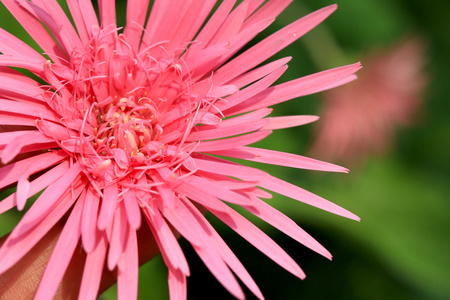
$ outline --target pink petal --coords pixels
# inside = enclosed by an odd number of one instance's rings
[[[220,103],[216,106],[218,106],[226,116],[233,115],[228,112],[233,111],[233,107],[240,104],[244,105],[248,99],[252,99],[253,97],[258,95],[263,92],[267,89],[276,81],[280,78],[287,69],[287,66],[283,66],[256,82],[237,93],[227,98],[225,103]],[[267,107],[261,107],[262,109]]]
[[[348,218],[359,221],[360,219],[359,217],[335,204],[301,188],[284,181],[275,177],[271,177],[260,182],[259,185],[260,186],[267,189],[290,198],[303,202],[310,205],[335,214]]]
[[[23,178],[20,178],[17,185],[16,196],[16,202],[17,208],[20,212],[25,207],[26,201],[28,198],[30,190],[30,183],[27,178],[21,177]]]
[[[15,230],[10,234],[14,237],[17,237],[23,234],[25,234],[43,220],[48,213],[53,210],[55,205],[60,202],[65,198],[65,194],[72,192],[73,184],[79,180],[75,180],[79,175],[81,171],[78,165],[75,164],[62,176],[49,185],[47,189],[41,194],[22,219],[22,221],[17,225]]]
[[[248,14],[248,18],[244,24],[243,28],[246,28],[265,19],[270,18],[274,18],[278,16],[293,0],[279,0],[275,1],[267,1],[265,4],[258,8],[262,1],[249,1],[253,3],[254,8],[249,11],[257,10],[252,14]]]
[[[158,201],[157,205],[161,213],[168,222],[185,238],[193,245],[201,246],[204,242],[201,234],[202,230],[198,223],[192,215],[180,201],[180,200],[176,198],[173,207],[165,207]]]
[[[203,178],[214,182],[220,183],[221,187],[226,189],[229,190],[233,190],[239,192],[243,190],[245,190],[252,189],[256,187],[258,182],[256,181],[247,181],[239,180],[226,176],[218,174],[206,172],[198,170],[197,169],[196,175]]]
[[[124,30],[124,34],[127,38],[128,42],[133,49],[138,49],[140,42],[148,9],[149,4],[149,0],[127,0],[126,19],[126,25]]]
[[[82,10],[80,6],[78,1],[74,0],[67,0],[67,4],[76,27],[76,31],[77,31],[82,44],[86,44],[89,42],[90,32],[88,32],[83,16],[83,12],[87,7],[83,7],[83,11]]]
[[[76,138],[80,134],[60,124],[55,123],[41,120],[37,120],[34,125],[45,135],[51,137],[55,140],[63,141],[66,140],[71,139],[72,137]]]
[[[167,265],[169,269],[180,270],[185,276],[189,276],[190,273],[187,261],[181,248],[171,229],[164,219],[161,215],[158,209],[149,209],[147,206],[143,211],[153,235],[155,239]]]
[[[41,83],[38,82],[32,78],[25,75],[17,71],[6,66],[0,66],[0,76],[9,78],[21,81],[30,85],[37,87],[41,87]],[[7,61],[9,60],[7,57],[9,56],[2,55],[4,56],[0,56],[3,60]],[[30,60],[30,57],[26,56],[26,60]],[[23,101],[23,99],[19,99],[16,101]]]
[[[7,270],[17,262],[37,244],[42,238],[64,215],[72,206],[77,199],[87,182],[78,181],[71,192],[64,195],[60,202],[55,205],[47,214],[45,214],[41,220],[25,234],[17,234],[17,232],[21,230],[21,224],[25,222],[27,218],[27,213],[12,232],[0,249],[0,274]],[[35,203],[33,207],[40,205]]]
[[[224,139],[219,140],[202,142],[197,146],[190,146],[197,152],[208,152],[237,147],[255,143],[265,138],[272,133],[269,131],[265,131],[263,132],[256,132],[235,137]],[[187,149],[188,152],[191,149]]]
[[[35,119],[41,119],[41,118],[49,120],[56,122],[59,122],[60,117],[59,117],[45,106],[46,105],[41,104],[27,103],[21,103],[16,101],[12,101],[3,99],[0,99],[0,111],[2,111],[35,117]]]
[[[171,300],[187,299],[187,286],[186,277],[183,273],[178,270],[169,269],[168,276],[169,295]]]
[[[320,118],[316,116],[302,115],[298,115],[300,116],[290,116],[274,117],[268,118],[268,123],[260,130],[271,130],[280,129],[299,126],[314,122]]]
[[[113,183],[113,184],[106,186],[103,191],[103,195],[102,199],[101,206],[98,218],[98,228],[101,230],[105,230],[110,224],[113,219],[118,199],[118,189],[117,184]]]
[[[128,222],[133,229],[138,230],[141,225],[141,214],[137,198],[134,191],[130,190],[126,192],[125,191],[123,203],[124,202],[125,209],[127,216]]]
[[[100,196],[97,193],[92,186],[88,186],[84,201],[84,205],[82,213],[81,226],[81,234],[82,242],[84,250],[88,253],[92,252],[95,247],[98,240],[98,232],[96,224]]]
[[[264,298],[255,282],[253,280],[245,268],[231,250],[212,226],[204,217],[193,205],[190,201],[185,201],[186,204],[190,209],[200,223],[211,232],[211,238],[214,244],[220,255],[224,261],[231,269],[242,281],[259,299],[264,299]]]
[[[108,246],[106,237],[104,233],[100,237],[99,241],[93,251],[87,254],[87,256],[83,273],[82,278],[78,299],[96,299],[98,295],[99,287],[102,275],[104,263],[106,255],[107,246]]]
[[[44,63],[40,60],[26,56],[22,56],[14,55],[15,56],[0,55],[0,66],[4,66],[20,68],[28,70],[32,72],[38,76],[38,77],[43,78],[44,76],[43,69],[42,67]],[[23,79],[25,82],[30,80]],[[25,78],[29,77],[23,76],[21,77]]]
[[[56,36],[60,35],[62,42],[63,40],[64,45],[60,45],[65,47],[69,55],[71,50],[83,47],[80,39],[77,33],[61,7],[56,0],[46,0],[42,2],[46,9],[48,13],[54,21],[59,27],[57,32],[51,32]]]
[[[23,8],[24,2],[20,2],[15,0],[3,0],[2,2],[14,17],[38,44],[42,48],[46,54],[48,54],[53,61],[59,64],[65,64],[64,58],[65,54],[64,53],[42,25],[40,21],[31,14],[27,12],[27,10]]]
[[[17,192],[21,191],[23,187],[20,187],[20,180],[16,189],[16,193],[10,195],[0,202],[0,213],[1,213],[15,206],[13,205],[17,203],[18,210],[22,210],[19,203],[21,201],[25,202],[21,205],[25,205],[27,199],[45,188],[63,175],[69,168],[69,161],[64,161],[52,169],[47,171],[43,174],[31,182],[27,193],[22,196],[17,195]],[[17,199],[21,197],[26,197],[23,199]]]
[[[184,58],[189,57],[189,55],[194,56],[200,50],[204,49],[208,44],[228,16],[234,5],[236,1],[232,0],[230,1],[223,1],[205,25],[198,34],[194,41],[193,45],[188,49],[186,54]]]
[[[178,1],[174,6],[172,2],[164,1],[155,1],[152,7],[149,18],[144,33],[142,41],[141,49],[144,49],[154,44],[156,44],[162,41],[166,41],[172,37],[173,32],[176,28],[176,25],[179,21],[180,16],[182,16],[184,10],[190,1]]]
[[[0,51],[4,54],[1,58],[5,58],[9,56],[20,56],[26,58],[32,59],[37,61],[41,61],[41,68],[45,60],[44,57],[31,47],[27,44],[18,38],[6,31],[2,28],[0,28]]]
[[[66,223],[54,248],[45,270],[34,298],[36,300],[53,298],[71,259],[80,238],[81,230],[81,218],[84,201],[79,199],[76,203]]]
[[[137,299],[138,285],[138,254],[136,232],[134,229],[127,225],[128,233],[125,235],[128,237],[124,251],[118,262],[118,273],[117,278],[118,300],[128,300]]]
[[[67,157],[66,153],[62,151],[56,151],[36,155],[7,165],[0,168],[0,188],[5,187],[15,182],[26,172],[30,175],[54,165]],[[33,168],[30,166],[34,166]]]
[[[109,28],[113,29],[117,27],[116,24],[116,9],[115,0],[99,0],[98,3],[100,15],[100,20],[103,28]]]
[[[239,6],[234,9],[227,17],[221,26],[214,35],[209,43],[211,45],[231,39],[236,36],[239,32],[243,23],[246,18],[248,9],[248,3],[242,2]]]
[[[78,0],[79,4],[83,11],[82,16],[86,25],[86,28],[89,34],[91,34],[93,28],[99,28],[99,25],[95,11],[91,1],[89,0]],[[74,0],[69,0],[72,1]]]
[[[238,193],[223,187],[221,182],[216,182],[208,180],[198,176],[193,175],[182,179],[186,182],[197,188],[206,190],[210,194],[222,200],[239,205],[243,206],[244,205],[248,205],[251,200],[247,197]]]
[[[0,155],[2,158],[2,163],[6,164],[15,158],[17,154],[22,153],[27,153],[35,151],[43,150],[47,151],[47,149],[55,148],[59,145],[55,141],[46,137],[39,133],[40,137],[34,140],[35,142],[30,141],[26,140],[26,136],[32,136],[32,134],[25,133],[27,134],[23,134],[16,139],[10,143],[3,149],[0,150]],[[38,134],[35,135],[38,136]]]
[[[258,121],[270,114],[273,110],[274,109],[268,108],[263,108],[251,112],[223,120],[220,124],[219,126],[233,126],[245,123],[250,122]]]
[[[213,209],[217,211],[224,210],[225,213],[229,207],[217,198],[204,191],[197,188],[186,182],[182,182],[175,187],[175,190],[183,194],[190,199],[194,200],[194,201],[199,203],[209,209]]]
[[[2,76],[0,82],[0,90],[11,92],[16,95],[20,95],[20,97],[28,97],[34,100],[42,102],[43,101],[42,92],[41,88],[38,87],[33,84],[16,79],[5,77]]]
[[[216,216],[245,239],[278,264],[299,278],[303,278],[306,276],[301,269],[289,255],[278,245],[263,232],[249,221],[234,211],[233,209],[222,202],[218,201],[205,201],[205,198],[195,195],[194,197],[192,192],[189,196],[192,200],[204,206]],[[176,188],[179,189],[182,185]]]
[[[190,70],[195,70],[194,74],[192,74],[192,80],[196,81],[203,78],[218,68],[218,67],[226,62],[260,32],[269,26],[274,20],[272,19],[266,19],[252,26],[241,32],[232,39],[228,41],[223,41],[217,44],[208,47],[198,52],[198,54],[194,57],[189,57],[189,61],[186,61]],[[280,43],[277,41],[270,44],[265,47],[269,52]],[[241,74],[234,74],[235,72],[230,73],[236,76]],[[231,77],[227,79],[230,80],[235,77]]]
[[[248,160],[263,163],[303,169],[323,171],[334,172],[348,172],[348,169],[329,163],[302,156],[289,153],[265,149],[249,147],[237,147],[237,148],[211,152],[213,154],[220,155]]]
[[[194,246],[194,249],[201,259],[205,264],[210,271],[227,290],[236,298],[241,299],[245,299],[245,296],[239,284],[228,267],[220,256],[216,249],[211,245],[213,244],[209,241],[203,244],[203,246],[199,247]]]
[[[324,71],[303,77],[269,88],[238,106],[232,108],[229,113],[235,114],[273,105],[292,99],[314,93],[321,91],[343,80],[352,75],[361,68],[361,64],[359,63],[354,64]]]
[[[263,201],[253,196],[253,202],[250,207],[245,207],[246,209],[266,222],[294,239],[300,243],[306,246],[312,250],[330,259],[331,259],[331,254],[320,244],[301,228],[293,221],[282,213],[274,208]]]
[[[8,125],[29,126],[34,126],[36,121],[36,118],[14,114],[2,112],[0,110],[0,124],[3,125]]]
[[[232,79],[236,76],[235,74],[239,75],[256,66],[287,46],[302,36],[320,23],[334,11],[338,7],[335,5],[331,5],[314,12],[285,27],[249,49],[217,70],[215,73],[215,82],[224,83]]]
[[[172,51],[175,53],[179,52],[185,49],[187,45],[187,41],[191,41],[195,34],[196,34],[213,7],[216,1],[217,0],[211,0],[197,1],[193,0],[190,4],[185,10],[183,15],[178,17],[180,18],[174,33],[165,47],[168,51]]]
[[[112,225],[109,244],[110,244],[108,256],[107,261],[107,266],[110,271],[114,269],[118,262],[125,249],[127,241],[128,224],[125,209],[122,203],[120,203],[115,211],[114,219]]]
[[[175,202],[174,198],[175,196],[173,191],[170,186],[170,185],[166,180],[162,179],[164,174],[170,174],[167,176],[171,176],[171,172],[168,168],[165,172],[161,172],[161,170],[157,170],[161,177],[152,176],[153,180],[154,179],[155,183],[161,183],[156,186],[156,187],[159,194],[163,202],[163,205],[168,207],[172,207],[173,206]]]
[[[257,130],[263,127],[267,122],[266,120],[259,120],[257,121],[253,121],[235,125],[227,126],[222,126],[219,123],[215,128],[202,130],[202,127],[195,127],[199,129],[196,131],[191,131],[186,141],[206,140],[222,138],[252,132]]]
[[[257,68],[250,71],[234,79],[228,83],[236,86],[241,88],[262,78],[270,74],[284,66],[293,58],[291,57],[285,57],[269,63]]]
[[[194,159],[198,169],[201,170],[217,174],[221,174],[238,178],[245,180],[258,181],[267,176],[271,176],[269,174],[259,169],[250,167],[235,163],[225,160],[214,157],[205,156],[203,157]]]

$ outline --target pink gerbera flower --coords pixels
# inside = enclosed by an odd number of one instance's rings
[[[0,30],[0,124],[15,130],[0,133],[0,153],[3,166],[0,170],[0,189],[17,182],[17,192],[0,202],[0,213],[16,206],[21,211],[30,196],[44,190],[12,232],[0,250],[0,274],[14,265],[68,212],[68,218],[41,280],[35,299],[52,299],[80,239],[87,257],[79,294],[79,299],[96,299],[104,263],[110,270],[117,269],[119,299],[135,299],[137,294],[138,262],[136,230],[142,226],[150,227],[169,272],[168,279],[171,299],[185,299],[188,264],[174,234],[173,228],[189,242],[212,273],[232,295],[240,299],[245,296],[233,273],[259,298],[264,298],[246,270],[201,213],[208,210],[282,267],[301,278],[305,276],[299,266],[271,239],[226,203],[238,204],[318,253],[330,258],[329,252],[288,218],[260,199],[271,197],[269,190],[348,218],[359,218],[336,205],[263,171],[226,160],[227,157],[304,169],[345,172],[344,168],[300,156],[247,146],[268,137],[272,130],[300,125],[316,120],[311,116],[266,117],[273,111],[268,106],[333,87],[354,79],[354,74],[360,67],[359,63],[322,72],[277,85],[270,86],[285,72],[290,56],[260,66],[268,58],[293,42],[329,16],[337,7],[332,5],[302,18],[237,55],[238,51],[269,25],[291,1],[244,1],[235,7],[235,1],[223,1],[213,13],[216,1],[155,1],[146,22],[149,0],[128,0],[126,27],[116,28],[115,1],[99,0],[99,21],[90,0],[67,1],[75,28],[56,0],[1,0],[42,49],[43,55],[4,30]],[[33,79],[9,67],[26,69],[34,73]]]

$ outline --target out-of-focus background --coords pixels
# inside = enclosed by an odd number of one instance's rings
[[[267,202],[292,218],[334,254],[331,262],[306,248],[256,218],[249,217],[294,257],[307,274],[307,279],[301,281],[268,259],[249,244],[211,216],[210,220],[244,264],[259,286],[267,299],[386,299],[439,300],[450,299],[450,85],[450,24],[448,20],[450,1],[400,0],[296,0],[264,35],[284,26],[313,10],[337,2],[340,8],[322,24],[276,57],[294,56],[282,81],[361,60],[364,67],[358,74],[358,80],[335,90],[297,99],[275,107],[275,115],[309,114],[322,116],[316,123],[276,132],[259,146],[318,158],[346,166],[351,170],[349,174],[331,174],[262,165],[257,165],[271,173],[328,199],[359,215],[363,221],[359,223],[341,218],[278,195]],[[192,274],[188,281],[188,299],[232,299],[203,265],[188,243],[181,241],[189,262]],[[166,271],[161,258],[157,257],[142,267],[140,273],[139,299],[168,299]],[[12,213],[0,218],[1,235],[15,222],[16,214]],[[114,287],[102,295],[101,299],[116,299]],[[247,299],[255,299],[246,289]]]

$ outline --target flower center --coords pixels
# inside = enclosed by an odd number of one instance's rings
[[[163,131],[162,127],[159,123],[158,110],[150,99],[145,97],[141,98],[136,101],[132,95],[127,98],[123,97],[111,103],[104,108],[97,108],[95,112],[98,120],[97,134],[93,143],[97,151],[100,155],[109,155],[111,149],[119,148],[124,150],[132,158],[141,161],[143,157],[149,157],[146,147],[150,141],[156,141]]]
[[[168,54],[156,59],[150,55],[151,50],[137,53],[127,43],[123,36],[116,36],[100,30],[97,35],[83,51],[73,51],[70,61],[70,68],[61,69],[51,64],[45,66],[48,79],[55,91],[44,95],[48,104],[61,116],[61,126],[71,129],[69,138],[57,138],[63,148],[77,160],[90,178],[107,178],[107,182],[116,181],[127,176],[138,177],[136,170],[150,169],[163,166],[173,169],[182,165],[189,155],[183,151],[184,138],[194,123],[186,121],[186,115],[192,114],[192,110],[199,105],[188,92],[189,79],[184,79],[180,65]]]

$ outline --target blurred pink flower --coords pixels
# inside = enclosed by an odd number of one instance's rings
[[[321,114],[324,120],[318,124],[316,132],[317,138],[311,149],[311,155],[336,162],[355,163],[362,162],[369,154],[382,154],[393,142],[395,138],[395,130],[399,125],[404,126],[411,125],[417,118],[422,102],[421,95],[426,84],[427,80],[423,71],[424,63],[424,43],[418,39],[410,39],[387,51],[373,53],[365,59],[364,69],[358,75],[359,79],[352,83],[326,92],[324,105]]]
[[[0,214],[15,206],[21,211],[30,196],[44,190],[12,232],[0,250],[0,274],[14,265],[70,210],[70,215],[55,247],[34,299],[52,299],[80,238],[87,258],[79,294],[79,299],[96,299],[104,262],[110,270],[117,268],[118,299],[137,299],[138,259],[136,231],[141,226],[150,226],[169,271],[168,279],[171,299],[185,299],[188,264],[171,228],[175,229],[189,242],[212,273],[231,294],[240,299],[244,299],[244,293],[231,271],[259,298],[264,297],[243,266],[200,212],[199,207],[208,210],[285,269],[303,279],[304,274],[298,265],[274,242],[259,229],[225,203],[240,205],[311,249],[329,258],[329,252],[293,222],[260,199],[272,197],[263,188],[351,219],[358,217],[332,203],[260,170],[229,161],[220,156],[298,168],[346,173],[344,168],[296,155],[246,146],[268,137],[272,130],[305,124],[317,118],[308,116],[267,117],[272,111],[269,106],[345,83],[360,67],[359,63],[318,73],[271,87],[287,68],[288,57],[259,66],[263,62],[320,23],[337,8],[331,5],[296,21],[236,56],[239,50],[273,22],[291,1],[244,1],[233,9],[235,1],[224,1],[207,20],[216,1],[154,1],[149,18],[145,23],[149,1],[131,0],[127,3],[126,25],[122,33],[116,28],[115,1],[99,1],[100,24],[90,1],[67,1],[76,29],[55,0],[1,1],[43,50],[43,56],[5,30],[0,30],[0,125],[28,127],[0,134],[0,153],[3,166],[0,170],[0,189],[17,182],[17,192],[0,202]],[[27,69],[43,81],[44,85],[8,67]],[[17,161],[12,160],[21,153],[34,154]]]

